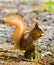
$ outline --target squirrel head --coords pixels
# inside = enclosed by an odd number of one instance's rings
[[[38,21],[38,19],[37,21],[34,17],[33,20],[35,23],[35,28],[34,26],[33,30],[30,31],[30,33],[33,39],[36,40],[43,36],[44,34],[44,32]]]

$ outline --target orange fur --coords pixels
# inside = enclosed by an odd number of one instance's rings
[[[6,17],[5,20],[6,24],[10,25],[14,25],[15,27],[15,29],[13,33],[12,39],[14,43],[20,42],[19,41],[24,33],[26,32],[27,28],[27,26],[23,18],[19,15],[14,15],[12,16]]]
[[[26,33],[25,35],[25,33],[27,29],[27,27],[26,23],[23,18],[19,15],[18,16],[16,15],[12,16],[10,16],[5,19],[5,22],[9,25],[14,25],[16,27],[13,33],[12,40],[13,40],[15,45],[16,45],[16,47],[21,49],[22,50],[28,50],[36,48],[35,47],[35,45],[33,45],[33,42],[43,36],[42,34],[44,33],[42,29],[41,30],[41,26],[40,28],[39,25],[38,20],[37,20],[33,18],[34,23],[35,21],[35,26],[30,32],[29,30],[29,34],[27,38],[25,38]],[[19,42],[19,43],[18,44],[18,42]]]
[[[39,25],[38,20],[34,20],[35,24],[36,23],[34,28],[28,33],[22,36],[21,40],[20,41],[20,49],[23,50],[30,50],[35,49],[35,45],[32,43],[37,40],[44,35],[44,33],[42,29]],[[29,35],[26,37],[24,36]]]

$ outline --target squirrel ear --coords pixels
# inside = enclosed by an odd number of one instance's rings
[[[35,25],[35,27],[38,27],[39,23],[39,21],[37,19],[33,18],[31,19],[34,21]]]
[[[38,24],[37,25],[36,23],[35,28],[38,28]]]
[[[35,26],[37,24],[38,26],[39,22],[36,18],[32,18],[33,22],[34,20]]]

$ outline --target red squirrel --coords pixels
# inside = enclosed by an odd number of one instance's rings
[[[27,25],[24,19],[20,15],[13,15],[5,18],[5,21],[8,25],[14,25],[15,26],[15,29],[13,33],[13,36],[12,36],[12,41],[14,41],[14,43],[17,48],[18,49],[27,51],[25,52],[24,56],[25,55],[25,58],[26,58],[26,52],[28,52],[28,51],[31,52],[31,50],[33,50],[33,53],[35,51],[35,45],[33,44],[33,42],[43,36],[44,33],[38,22],[38,20],[36,20],[35,18],[33,18],[34,23],[35,22],[35,25],[34,28],[32,30],[26,33],[27,30]],[[27,37],[24,36],[29,35]],[[27,55],[29,55],[28,53]],[[33,55],[34,56],[34,55]],[[27,57],[28,57],[28,56]]]

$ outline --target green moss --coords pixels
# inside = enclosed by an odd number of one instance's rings
[[[44,4],[44,8],[47,8],[47,11],[52,12],[54,12],[54,2],[50,1],[46,2],[44,2],[43,6]]]

